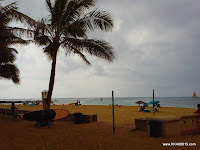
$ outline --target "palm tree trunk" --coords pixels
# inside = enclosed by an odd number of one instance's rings
[[[56,62],[57,56],[57,52],[55,52],[54,56],[53,54],[52,65],[51,72],[49,84],[49,88],[46,102],[48,106],[47,110],[48,109],[50,109],[50,106],[52,94],[54,86],[55,76]]]

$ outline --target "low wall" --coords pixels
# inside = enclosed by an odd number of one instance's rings
[[[181,115],[180,118],[180,125],[179,123],[181,132],[180,134],[182,135],[189,134],[200,133],[200,115],[198,114],[189,114],[187,115]]]
[[[176,116],[152,116],[147,118],[148,122],[151,121],[160,121],[161,123],[161,135],[164,136],[176,136],[180,135],[180,128],[179,126],[180,118]],[[149,128],[148,129],[149,131]]]
[[[143,118],[139,119],[135,119],[135,125],[137,130],[148,131],[148,120]]]
[[[176,116],[153,116],[145,118],[137,119],[135,119],[135,123],[136,129],[144,131],[149,131],[149,127],[148,123],[151,121],[157,121],[161,122],[161,135],[164,136],[176,136],[190,134],[195,134],[200,133],[200,114],[196,114],[195,113],[191,114]]]

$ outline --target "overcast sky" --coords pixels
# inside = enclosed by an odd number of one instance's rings
[[[72,55],[66,57],[63,51],[59,53],[58,57],[53,98],[84,97],[107,97],[111,96],[111,91],[115,90],[115,96],[126,97],[135,97],[152,96],[152,90],[155,89],[155,96],[192,96],[194,90],[200,96],[200,58],[199,60],[200,52],[200,0],[163,0],[98,0],[96,7],[110,12],[114,20],[115,28],[112,32],[95,32],[89,35],[92,38],[96,38],[105,40],[113,46],[117,55],[117,59],[112,64],[95,57],[87,56],[93,66],[88,66],[77,56]],[[16,63],[20,70],[21,84],[17,86],[8,80],[0,80],[0,98],[41,98],[41,91],[48,88],[51,67],[51,63],[42,51],[42,47],[31,44],[27,46],[20,46],[16,47],[19,53],[17,57]],[[45,7],[45,0],[18,0],[20,11],[37,20],[40,19],[48,14]],[[9,4],[15,0],[4,0],[4,5]]]

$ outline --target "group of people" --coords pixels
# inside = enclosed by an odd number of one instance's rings
[[[40,105],[41,101],[35,101],[30,104],[29,103],[28,101],[23,103],[24,106],[28,105],[32,106],[36,106]]]
[[[146,109],[145,105],[139,107],[141,108],[137,111],[144,111]]]
[[[77,105],[81,105],[80,102],[80,100],[76,100],[78,101],[74,104]]]
[[[160,104],[158,103],[154,103],[153,108],[154,106],[154,111],[157,112],[159,112],[158,107],[160,107]]]
[[[160,107],[160,104],[158,103],[154,103],[153,106],[154,110],[153,108],[154,112],[159,112],[158,107]],[[144,105],[139,107],[141,108],[137,111],[145,111],[146,107],[147,106],[149,106],[144,104]]]

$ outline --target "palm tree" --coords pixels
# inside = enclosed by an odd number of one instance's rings
[[[14,62],[16,58],[15,54],[17,53],[17,50],[11,47],[12,45],[19,44],[26,44],[29,42],[26,40],[24,40],[18,35],[23,34],[29,35],[31,34],[31,30],[14,27],[9,27],[8,24],[12,21],[14,20],[22,22],[28,24],[30,27],[36,24],[36,21],[35,21],[29,17],[17,11],[18,9],[16,3],[16,2],[10,4],[4,7],[1,6],[1,1],[3,0],[0,0],[0,78],[11,79],[15,84],[19,84],[20,79],[19,74],[19,70],[15,64],[14,63]]]
[[[52,95],[54,84],[57,55],[61,47],[65,50],[66,54],[76,54],[80,56],[86,64],[90,65],[90,63],[84,54],[84,52],[104,59],[108,61],[108,62],[112,62],[115,58],[114,50],[110,44],[105,41],[96,39],[88,39],[87,33],[96,30],[94,29],[99,29],[103,31],[110,31],[113,27],[113,21],[109,13],[105,11],[99,10],[97,9],[91,10],[95,5],[95,0],[55,0],[54,4],[50,0],[46,0],[46,4],[49,15],[48,17],[44,18],[40,21],[41,24],[36,28],[35,32],[35,36],[34,38],[35,42],[41,45],[45,45],[44,52],[49,57],[52,62],[51,72],[48,93],[47,97],[47,101],[48,109],[50,108],[51,97]]]

